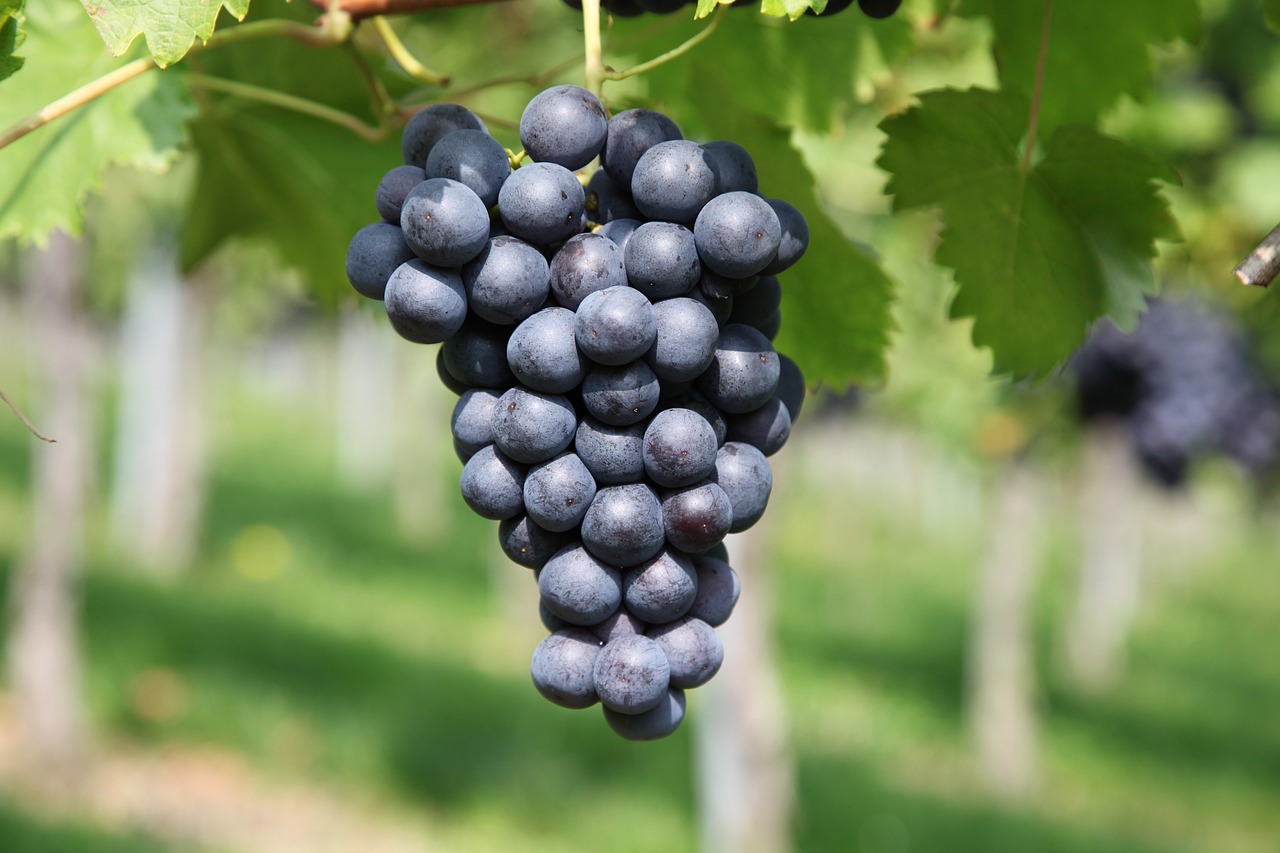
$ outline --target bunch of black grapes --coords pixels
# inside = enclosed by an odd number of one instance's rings
[[[1280,462],[1280,400],[1263,373],[1246,337],[1229,317],[1191,299],[1153,299],[1133,333],[1125,333],[1108,321],[1100,324],[1070,362],[1081,416],[1086,421],[1110,417],[1124,420],[1143,468],[1157,482],[1172,489],[1185,483],[1193,459],[1217,453],[1227,457],[1255,476],[1274,475]]]
[[[655,14],[670,14],[688,6],[697,6],[697,0],[601,0],[601,8],[607,13],[617,17],[635,17],[646,13]],[[901,5],[902,0],[857,0],[857,5],[864,14],[876,20],[891,17]],[[822,13],[816,13],[811,9],[806,10],[806,15],[824,17],[839,13],[854,5],[854,0],[829,0]],[[729,5],[734,8],[759,9],[759,0],[734,0]],[[581,0],[562,0],[565,4],[576,10],[582,10]]]
[[[436,105],[419,112],[403,131],[404,164],[389,171],[376,190],[377,209],[384,219],[358,231],[348,252],[347,276],[360,294],[383,301],[393,328],[410,342],[442,344],[437,365],[442,381],[459,396],[452,418],[453,445],[464,464],[460,490],[470,508],[497,522],[500,545],[511,561],[535,571],[549,635],[533,653],[532,676],[537,689],[552,702],[574,709],[601,703],[610,726],[625,738],[652,739],[673,733],[684,717],[684,691],[709,681],[722,664],[723,648],[715,630],[735,607],[740,588],[722,540],[757,523],[773,486],[768,457],[785,443],[806,394],[800,369],[770,344],[780,325],[780,273],[799,260],[808,246],[808,225],[791,204],[759,195],[756,169],[748,152],[733,142],[688,142],[669,117],[637,108],[608,117],[598,98],[577,86],[558,86],[539,93],[522,113],[520,135],[528,161],[520,168],[475,115],[458,105]],[[598,158],[600,166],[584,184],[578,173]]]

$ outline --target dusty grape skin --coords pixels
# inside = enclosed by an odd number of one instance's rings
[[[607,707],[622,714],[638,714],[655,707],[667,696],[670,673],[670,666],[660,646],[649,637],[637,635],[617,638],[604,646],[596,660],[593,675],[595,689],[600,701]]]
[[[791,358],[779,352],[780,374],[776,395],[786,407],[793,425],[800,414],[806,394],[805,380],[799,367]]]
[[[475,114],[463,107],[455,104],[434,104],[419,111],[407,123],[402,134],[402,153],[405,164],[423,168],[431,150],[437,141],[455,130],[470,129],[488,132],[486,126]]]
[[[715,196],[715,176],[703,150],[698,144],[687,140],[672,140],[658,143],[649,148],[638,160],[631,180],[631,192],[636,205],[648,219],[688,225],[692,225],[702,207]]]
[[[782,234],[777,215],[767,202],[748,192],[732,192],[712,198],[698,214],[693,230],[696,246],[703,265],[728,278],[743,279],[760,273],[777,254]]]
[[[467,313],[465,292],[460,278],[454,270],[433,267],[415,258],[401,265],[391,276],[384,295],[387,314],[393,328],[400,336],[415,343],[430,344],[453,339],[462,329]]]
[[[590,221],[601,224],[623,219],[630,220],[640,220],[642,215],[627,190],[619,186],[609,179],[603,170],[597,170],[585,186],[586,207]]]
[[[702,395],[694,390],[687,390],[670,398],[665,404],[664,408],[682,408],[689,409],[703,416],[711,426],[716,437],[717,447],[723,446],[727,436],[727,423],[722,413]]]
[[[763,275],[775,275],[788,269],[801,259],[807,249],[809,242],[809,230],[806,221],[800,211],[786,201],[779,199],[764,199],[777,215],[781,229],[781,237],[778,250],[773,260],[761,271]]]
[[[598,365],[589,370],[583,381],[581,388],[583,403],[590,414],[604,423],[620,426],[638,422],[648,417],[657,406],[660,392],[659,380],[641,360],[617,367]]]
[[[745,443],[755,447],[766,456],[770,456],[777,452],[785,443],[791,433],[792,421],[788,410],[779,397],[775,395],[760,408],[744,414],[730,415],[727,419],[728,425],[727,440]]]
[[[582,461],[573,452],[566,452],[545,463],[534,465],[526,476],[524,487],[524,502],[527,514],[537,525],[551,532],[566,532],[579,525],[597,491],[596,482]]]
[[[647,741],[659,739],[673,734],[680,726],[684,718],[686,710],[686,701],[684,691],[677,688],[670,688],[664,701],[647,711],[639,714],[622,714],[607,707],[603,709],[605,718],[612,731],[626,739],[636,741]]]
[[[730,324],[721,329],[713,362],[697,381],[694,387],[714,405],[726,413],[739,414],[752,411],[763,405],[775,392],[780,377],[780,367],[777,354],[769,340],[757,329],[741,324]]]
[[[455,405],[451,418],[451,429],[455,451],[460,459],[464,463],[481,448],[493,443],[492,422],[493,409],[500,395],[489,389],[469,389],[462,394]]]
[[[390,169],[380,181],[375,192],[375,206],[382,218],[387,222],[399,227],[404,198],[415,188],[427,178],[423,169],[417,166],[403,165]]]
[[[636,165],[643,154],[657,143],[681,139],[682,135],[675,123],[668,117],[655,111],[644,109],[632,109],[617,113],[609,120],[606,140],[600,155],[602,172],[618,186],[630,190]]]
[[[546,393],[564,394],[574,390],[580,385],[591,363],[583,358],[577,347],[574,328],[575,316],[571,310],[556,306],[543,308],[519,324],[508,341],[506,355],[509,367],[518,380],[532,389]]]
[[[554,615],[574,625],[587,626],[598,624],[610,616],[621,605],[621,581],[618,571],[593,556],[576,542],[556,553],[543,567],[538,575],[539,590],[547,609]]]
[[[519,126],[520,140],[527,154],[535,161],[555,163],[571,171],[583,168],[598,155],[605,143],[608,125],[607,115],[598,98],[586,89],[571,85],[560,85],[542,91],[528,102],[522,114]]]
[[[611,240],[621,249],[625,251],[625,246],[630,236],[643,222],[637,218],[623,218],[611,220],[605,223],[594,233]]]
[[[454,379],[468,386],[505,389],[515,384],[515,378],[507,364],[506,350],[511,328],[488,323],[472,316],[450,337],[446,340],[442,349],[445,368]]]
[[[705,278],[699,284],[689,291],[686,297],[692,299],[710,310],[719,326],[727,325],[733,306],[733,295],[721,295],[715,296],[709,295],[703,285]]]
[[[500,452],[495,446],[489,445],[477,451],[464,465],[460,479],[460,489],[464,500],[472,510],[482,517],[494,520],[501,520],[515,516],[523,512],[523,486],[525,468]]]
[[[437,375],[444,387],[451,392],[459,396],[472,388],[472,386],[457,379],[450,374],[445,363],[443,347],[437,349],[435,363]]]
[[[648,634],[661,648],[668,659],[670,671],[670,686],[685,689],[695,688],[704,684],[716,674],[723,662],[724,649],[723,644],[714,628],[699,619],[686,616],[676,621],[660,625],[651,625]]]
[[[498,208],[503,223],[511,234],[539,246],[549,246],[569,238],[582,230],[585,214],[585,194],[582,186],[572,172],[554,163],[533,163],[516,170],[504,183],[499,193]]]
[[[682,225],[669,222],[646,222],[630,234],[623,251],[626,281],[654,302],[685,295],[696,286],[701,275],[701,266],[693,233]]]
[[[453,132],[441,138],[433,148],[425,163],[424,172],[428,178],[448,178],[459,182],[471,189],[480,199],[487,210],[496,204],[499,190],[511,171],[509,158],[501,144],[487,133],[476,130],[465,129]]]
[[[725,623],[731,615],[740,595],[740,583],[739,578],[723,557],[727,552],[722,556],[712,556],[713,551],[706,554],[694,556],[693,561],[697,577],[698,591],[687,615],[700,619],[713,627],[717,627]]]
[[[622,249],[606,237],[592,233],[574,235],[557,251],[550,264],[550,292],[560,305],[576,311],[588,294],[616,286],[626,286],[628,282]]]
[[[636,566],[654,556],[662,549],[665,538],[665,531],[658,497],[649,486],[642,484],[627,484],[600,488],[583,519],[581,534],[584,547],[611,566]]]
[[[470,310],[486,321],[501,325],[515,325],[537,312],[546,300],[549,290],[549,267],[541,252],[518,238],[504,235],[491,238],[477,256],[462,267],[461,275],[466,291]]]
[[[629,286],[623,285],[593,292],[586,296],[577,309],[575,321],[575,337],[581,351],[595,363],[614,366],[624,365],[641,357],[653,346],[658,330],[657,317],[653,306],[644,295]]]
[[[562,396],[545,394],[517,386],[506,391],[494,406],[492,424],[495,445],[518,463],[533,464],[549,460],[567,448],[573,439],[577,424],[576,414],[567,400]]]
[[[688,611],[696,595],[696,572],[687,557],[671,549],[664,548],[651,559],[630,569],[624,574],[622,584],[624,603],[628,611],[644,622],[657,625],[665,624],[680,618]]]
[[[644,477],[644,466],[642,450],[645,424],[638,423],[614,427],[586,416],[579,422],[575,437],[575,450],[600,486],[631,483],[637,483]]]
[[[569,629],[579,629],[583,626],[577,626],[562,619],[551,612],[547,607],[545,601],[539,600],[538,609],[540,620],[548,632],[553,633],[560,630]]]
[[[533,653],[530,667],[532,680],[539,693],[555,704],[572,709],[580,709],[592,706],[598,701],[594,687],[594,664],[602,647],[595,635],[580,629],[563,629],[554,632],[542,640]]]
[[[643,635],[647,629],[647,625],[626,610],[626,606],[621,606],[612,615],[596,625],[590,626],[589,630],[603,643],[607,643],[614,639],[624,636]]]
[[[737,533],[747,529],[758,521],[766,509],[772,485],[772,472],[766,459],[760,451],[750,445],[729,441],[718,451],[715,471],[711,479],[725,491],[733,508],[733,519],[729,533]]]
[[[489,240],[489,218],[487,209],[477,195],[462,183],[446,178],[431,178],[418,185],[404,199],[400,223],[406,243],[424,262],[441,267],[458,267],[477,256]]]
[[[714,482],[704,481],[690,486],[664,492],[661,496],[665,533],[667,541],[672,548],[691,554],[705,552],[724,539],[732,523],[732,505],[726,493]]]
[[[745,148],[735,142],[722,140],[703,144],[705,158],[713,173],[715,181],[715,191],[717,195],[738,191],[757,193],[759,188],[758,174],[752,158]]]
[[[541,527],[530,519],[527,514],[520,514],[500,521],[498,528],[499,543],[504,553],[511,561],[521,566],[532,569],[541,569],[548,560],[572,541],[573,537],[571,532],[554,533]]]
[[[379,222],[362,227],[353,237],[346,256],[346,273],[348,280],[357,292],[370,299],[384,300],[388,281],[401,265],[417,258],[415,254],[405,241],[401,229],[396,225]]]
[[[719,333],[717,321],[710,308],[695,299],[677,297],[654,304],[655,332],[653,345],[644,355],[645,361],[661,380],[671,382],[689,382],[695,379],[709,366],[715,355],[715,348]]]
[[[689,409],[669,408],[658,413],[650,422],[645,433],[642,452],[647,476],[661,487],[676,488],[693,484],[707,478],[714,469],[718,446],[714,429],[702,415]]]

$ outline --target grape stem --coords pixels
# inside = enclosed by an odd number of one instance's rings
[[[35,437],[47,443],[56,443],[55,439],[43,435],[32,423],[12,400],[0,389],[0,401],[4,402]]]
[[[1053,0],[1045,0],[1038,56],[1029,117],[1027,134],[1020,168],[1024,173],[1030,170],[1037,138],[1039,115],[1041,105],[1051,26]]]
[[[150,56],[129,62],[57,99],[31,115],[13,124],[0,135],[0,150],[28,134],[73,111],[88,104],[118,87],[160,66]],[[286,37],[311,46],[334,46],[347,40],[351,31],[351,20],[344,14],[331,14],[324,19],[320,26],[311,26],[288,20],[267,20],[248,23],[215,33],[205,44],[193,47],[189,54],[242,41],[265,37]]]
[[[717,5],[716,11],[707,26],[678,46],[648,61],[621,71],[616,71],[607,67],[603,70],[603,80],[622,80],[645,73],[679,57],[710,37],[715,32],[723,18],[727,5]],[[584,10],[586,4],[584,0]]]
[[[337,0],[335,5],[349,15],[351,19],[357,21],[372,17],[387,15],[418,13],[447,8],[494,2],[494,0]],[[332,0],[312,0],[313,5],[324,8],[329,8]]]
[[[586,88],[598,97],[602,94],[603,81],[605,77],[605,69],[602,56],[603,52],[600,29],[600,0],[582,0],[582,9],[584,29],[585,69]]]
[[[290,110],[340,126],[371,142],[380,142],[386,138],[387,130],[386,126],[370,126],[352,115],[314,101],[263,87],[201,74],[191,73],[186,77],[191,84],[209,91],[218,92]]]
[[[443,87],[450,83],[450,76],[427,68],[406,47],[385,16],[379,15],[372,18],[372,23],[377,33],[385,45],[392,58],[408,76],[426,85]]]
[[[1280,224],[1234,269],[1234,274],[1242,284],[1258,287],[1268,287],[1280,273]]]

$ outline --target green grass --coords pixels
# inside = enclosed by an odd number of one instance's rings
[[[95,551],[85,578],[84,618],[92,715],[105,735],[143,743],[204,742],[245,753],[265,773],[360,788],[433,821],[452,850],[567,851],[599,848],[591,839],[607,838],[609,851],[693,851],[697,832],[688,731],[655,744],[632,744],[613,737],[596,709],[572,713],[543,702],[527,681],[528,656],[541,635],[528,571],[498,562],[492,524],[471,517],[458,498],[447,504],[447,536],[424,547],[405,543],[397,532],[388,499],[346,492],[331,476],[324,433],[305,427],[310,413],[245,408],[231,412],[214,466],[202,556],[191,570],[174,579],[152,578]],[[780,663],[798,767],[796,845],[799,851],[1042,851],[1060,853],[1266,853],[1280,836],[1280,731],[1271,720],[1280,698],[1280,671],[1271,652],[1280,615],[1272,544],[1262,535],[1224,542],[1212,565],[1152,590],[1132,640],[1130,678],[1100,699],[1077,695],[1057,674],[1053,649],[1070,585],[1072,550],[1067,527],[1053,528],[1038,604],[1045,788],[1022,809],[1001,806],[982,795],[969,750],[963,712],[966,633],[975,561],[981,556],[983,530],[961,523],[921,533],[919,521],[867,483],[841,489],[793,464],[782,469],[773,506],[776,563],[771,570]],[[60,850],[63,840],[84,853],[124,849],[116,835],[43,824],[11,808],[0,812],[0,849]],[[0,525],[0,569],[7,579],[18,546],[27,463],[21,435],[0,430],[0,507],[14,509]],[[233,554],[244,529],[265,524],[283,533],[288,559],[268,576],[237,570]],[[135,697],[139,676],[158,670],[177,674],[187,693],[182,712],[161,720],[141,712]],[[505,573],[525,602],[512,611]]]

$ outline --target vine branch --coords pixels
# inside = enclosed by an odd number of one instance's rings
[[[421,63],[408,49],[384,16],[379,15],[372,18],[372,23],[377,33],[385,45],[392,58],[407,75],[421,83],[434,86],[446,86],[450,81],[449,75],[434,71]]]
[[[367,125],[355,116],[320,103],[276,90],[231,80],[191,72],[187,78],[192,84],[210,91],[218,92],[290,110],[329,122],[347,129],[371,142],[379,142],[386,138],[386,127]]]
[[[1235,268],[1234,273],[1241,283],[1249,286],[1268,287],[1280,273],[1280,224]]]
[[[55,439],[43,435],[32,423],[12,400],[0,389],[0,400],[6,404],[33,435],[37,438],[48,443],[56,443]]]
[[[1032,92],[1032,96],[1026,141],[1021,164],[1022,172],[1029,171],[1037,137],[1039,116],[1044,85],[1044,80],[1051,26],[1053,0],[1045,0],[1035,79]]]

